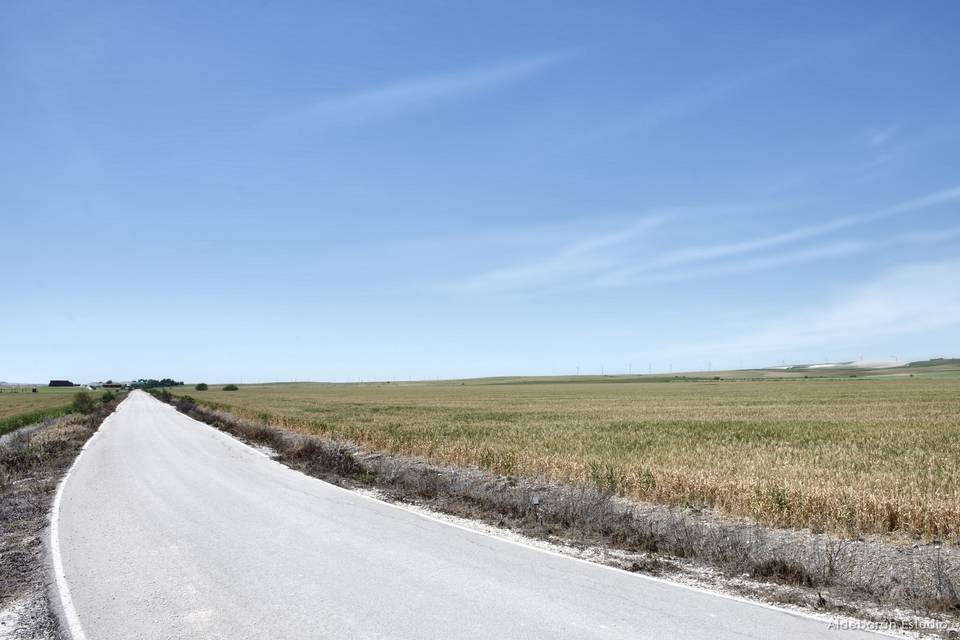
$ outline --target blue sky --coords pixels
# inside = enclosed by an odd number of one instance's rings
[[[490,375],[689,370],[847,359],[960,355],[960,138],[960,6],[953,2],[730,3],[394,2],[30,2],[0,6],[0,258],[6,277],[0,302],[0,379],[23,381],[171,376],[207,381],[404,379]]]

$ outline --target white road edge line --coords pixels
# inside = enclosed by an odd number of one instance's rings
[[[839,615],[832,616],[811,614],[806,612],[788,609],[764,602],[724,593],[666,579],[633,572],[528,544],[524,542],[493,534],[451,522],[396,504],[337,485],[304,473],[285,465],[247,443],[213,426],[180,412],[174,407],[153,398],[158,402],[178,414],[211,430],[217,434],[249,449],[254,453],[288,470],[344,492],[460,530],[558,557],[626,575],[639,579],[682,588],[704,594],[722,598],[828,624],[831,619],[840,620],[846,617]],[[917,637],[912,635],[870,629],[866,631],[882,636],[900,639]],[[847,618],[851,620],[860,620],[853,618]]]
[[[50,518],[50,546],[55,582],[68,633],[72,640],[87,640],[74,605],[65,576],[60,548],[59,523],[59,516],[64,488],[70,476],[83,454],[115,414],[120,405],[113,412],[105,418],[91,437],[85,442],[77,456],[60,481],[55,495]]]

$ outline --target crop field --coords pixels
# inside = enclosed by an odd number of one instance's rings
[[[73,388],[60,388],[38,387],[38,393],[31,393],[29,387],[24,391],[17,392],[10,388],[4,388],[0,393],[0,435],[24,425],[33,423],[51,417],[67,413],[77,389]]]
[[[541,476],[547,479],[597,485],[630,498],[667,504],[711,507],[724,514],[749,517],[767,524],[839,532],[846,535],[877,534],[956,540],[960,537],[960,377],[937,376],[863,378],[641,382],[635,379],[496,379],[426,383],[327,384],[300,383],[241,386],[239,391],[174,389],[238,415],[298,430],[354,440],[366,449],[422,456],[434,462],[477,466],[497,473]]]

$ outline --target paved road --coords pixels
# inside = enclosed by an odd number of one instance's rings
[[[826,623],[573,560],[451,526],[352,493],[289,470],[211,428],[183,416],[144,393],[134,391],[91,441],[65,482],[54,519],[51,549],[61,593],[67,591],[67,618],[89,640],[177,639],[460,638],[867,638],[866,634],[828,629]]]

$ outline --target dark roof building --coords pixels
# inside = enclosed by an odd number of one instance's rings
[[[68,380],[50,380],[49,387],[73,387],[77,385]]]

